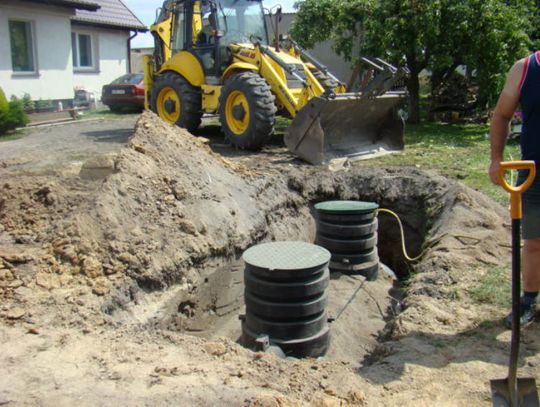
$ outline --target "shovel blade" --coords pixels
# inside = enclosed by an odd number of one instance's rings
[[[499,379],[490,381],[491,385],[492,399],[493,407],[538,407],[540,406],[535,379],[533,378],[518,378],[515,397],[512,396],[508,379]]]

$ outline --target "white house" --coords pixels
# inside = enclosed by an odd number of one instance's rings
[[[0,85],[8,98],[12,95],[22,97],[26,92],[34,100],[56,100],[68,101],[73,99],[75,89],[82,88],[99,93],[102,86],[129,71],[130,47],[131,39],[139,32],[147,31],[146,27],[124,4],[121,0],[0,0]]]

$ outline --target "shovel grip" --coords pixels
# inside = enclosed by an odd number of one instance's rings
[[[530,187],[534,180],[536,175],[535,162],[533,161],[507,161],[500,163],[499,180],[501,185],[511,196],[510,203],[511,201],[511,213],[512,219],[521,219],[522,215],[521,194],[527,190]],[[521,185],[515,186],[510,185],[506,180],[504,176],[506,172],[512,170],[529,170],[526,180]]]

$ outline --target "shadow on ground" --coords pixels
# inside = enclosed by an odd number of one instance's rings
[[[129,138],[133,133],[133,128],[129,127],[122,129],[100,130],[94,131],[82,132],[81,135],[89,138],[96,142],[118,143],[122,144],[127,142]]]
[[[510,351],[510,331],[505,328],[501,320],[485,320],[477,326],[468,330],[460,332],[454,335],[428,334],[424,332],[412,332],[398,341],[383,342],[369,355],[362,362],[361,366],[356,373],[376,384],[384,384],[394,381],[399,381],[404,374],[406,365],[418,365],[430,368],[440,369],[452,364],[475,362],[482,362],[504,366],[508,366]],[[525,362],[525,358],[529,358],[537,354],[540,350],[537,338],[540,334],[540,325],[537,323],[521,332],[520,356],[518,362],[518,369],[528,366],[533,366],[535,362]]]

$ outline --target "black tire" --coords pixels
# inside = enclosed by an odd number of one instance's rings
[[[317,80],[323,87],[326,90],[335,90],[339,83],[333,79],[323,73],[322,71],[317,70],[312,72],[314,76]]]
[[[200,89],[191,85],[181,76],[172,72],[167,72],[157,77],[155,81],[152,89],[150,102],[151,110],[157,114],[164,120],[170,123],[186,129],[191,132],[195,131],[200,125],[202,116],[201,97],[201,93]],[[170,106],[158,106],[160,98],[164,99],[168,93],[172,97],[175,93],[180,105],[179,107],[171,97],[164,102],[171,102]]]
[[[110,105],[109,108],[112,112],[117,113],[123,112],[122,111],[122,106],[112,105]]]
[[[267,82],[259,75],[253,72],[243,72],[234,75],[227,79],[223,87],[219,100],[220,119],[223,132],[232,145],[242,149],[257,150],[263,147],[273,133],[276,113],[275,98]]]

